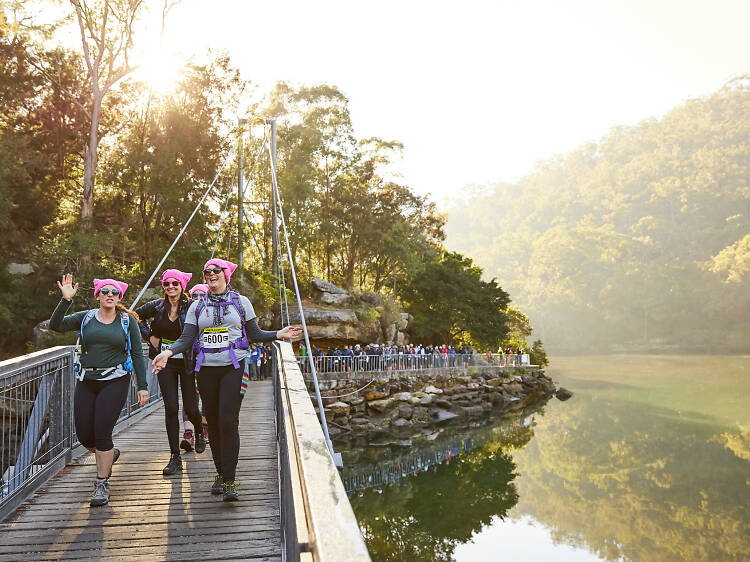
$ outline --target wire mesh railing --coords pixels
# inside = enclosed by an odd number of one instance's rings
[[[2,476],[0,487],[0,520],[2,520],[40,484],[60,470],[72,457],[72,450],[78,445],[73,420],[73,408],[75,381],[72,367],[73,359],[73,346],[62,346],[41,351],[0,362],[0,469]],[[126,402],[118,418],[118,423],[128,419],[140,410],[134,378],[131,378],[131,388]],[[156,385],[155,390],[148,403],[153,404],[161,401],[160,388]]]

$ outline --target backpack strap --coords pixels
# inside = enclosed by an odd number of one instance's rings
[[[83,336],[83,332],[84,328],[96,314],[98,309],[89,309],[82,320],[78,335],[81,345],[82,349],[85,350],[85,342]]]
[[[132,372],[134,369],[131,354],[131,342],[129,330],[129,313],[122,310],[120,314],[121,324],[123,329],[125,333],[126,341],[126,354],[127,356],[125,362],[123,362],[122,366],[125,371]]]

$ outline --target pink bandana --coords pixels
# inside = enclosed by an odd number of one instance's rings
[[[201,291],[205,293],[211,292],[210,291],[209,286],[206,284],[197,284],[191,288],[189,292],[190,295],[197,291]]]
[[[107,285],[110,285],[116,288],[120,289],[120,299],[124,298],[124,294],[128,287],[127,283],[122,282],[112,279],[93,279],[94,287],[94,297],[98,296],[98,294],[101,288]]]
[[[176,269],[168,269],[163,272],[162,277],[162,286],[166,279],[171,278],[177,280],[180,284],[182,291],[185,291],[187,284],[192,277],[192,273],[185,273],[180,271]]]
[[[224,271],[227,284],[229,284],[231,276],[237,267],[237,264],[225,260],[214,258],[206,262],[203,269],[207,269],[211,265],[217,266],[223,269]]]

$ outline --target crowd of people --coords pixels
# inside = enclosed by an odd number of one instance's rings
[[[213,258],[204,264],[203,282],[186,291],[192,274],[170,268],[162,273],[163,296],[132,311],[120,303],[129,285],[114,279],[94,279],[94,296],[98,302],[97,308],[66,315],[79,286],[68,273],[58,283],[62,297],[51,317],[50,328],[56,331],[78,331],[79,337],[74,365],[77,381],[74,397],[74,421],[78,441],[95,455],[97,473],[90,505],[99,506],[109,503],[112,466],[122,454],[113,444],[112,432],[129,393],[132,373],[136,376],[138,402],[143,407],[149,400],[147,369],[141,339],[148,342],[152,373],[157,376],[165,407],[166,442],[170,450],[169,462],[161,472],[167,477],[182,471],[181,448],[202,453],[208,443],[217,472],[209,492],[223,496],[224,501],[239,500],[235,479],[240,447],[239,412],[249,379],[269,376],[271,349],[264,343],[279,339],[298,340],[302,329],[287,326],[276,332],[259,329],[253,307],[249,300],[230,287],[230,279],[237,266],[232,262]],[[186,429],[181,443],[179,439],[179,396],[181,392]],[[202,403],[207,424],[203,424],[198,397]]]
[[[312,344],[312,356],[317,371],[322,373],[366,371],[411,370],[450,367],[467,367],[473,356],[479,352],[467,345],[456,347],[451,345],[395,344],[385,344],[371,343],[366,345],[329,345],[325,350]],[[484,359],[493,364],[504,366],[520,366],[528,356],[522,348],[500,347],[496,353],[488,349],[484,354]],[[300,345],[297,357],[303,372],[309,372],[310,368],[307,349],[303,341]]]
[[[393,344],[384,344],[373,343],[363,346],[359,344],[338,346],[330,345],[324,350],[313,345],[312,354],[316,368],[319,372],[337,372],[391,370],[413,370],[426,368],[467,366],[474,350],[466,345],[457,348],[451,345]],[[304,373],[309,371],[306,346],[301,343],[298,358]]]

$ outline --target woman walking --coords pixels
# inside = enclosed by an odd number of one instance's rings
[[[195,343],[196,362],[195,369],[198,373],[199,389],[209,427],[210,446],[217,473],[210,492],[223,495],[224,501],[238,501],[235,479],[240,444],[238,423],[242,396],[241,392],[245,358],[251,341],[270,341],[280,338],[296,339],[301,333],[300,328],[286,327],[277,332],[260,330],[250,301],[229,287],[230,277],[237,267],[234,263],[218,259],[211,259],[204,265],[203,276],[210,289],[205,299],[192,303],[188,311],[182,335],[175,343],[170,345],[153,360],[153,369],[157,372],[166,366],[170,357],[187,351]]]
[[[179,401],[178,394],[181,389],[183,410],[197,431],[194,440],[194,446],[197,453],[204,453],[206,445],[204,438],[195,385],[191,349],[187,350],[170,358],[165,367],[158,371],[158,379],[165,406],[165,423],[170,450],[170,459],[163,471],[163,475],[171,475],[182,470],[182,461],[180,452],[179,423]],[[140,330],[143,337],[149,341],[149,355],[152,359],[158,355],[161,350],[178,340],[183,331],[191,300],[185,292],[186,286],[192,275],[175,269],[167,269],[162,275],[163,297],[145,304],[135,310],[141,319]],[[193,445],[188,441],[191,451]]]
[[[81,345],[80,365],[76,365],[78,382],[74,394],[74,420],[77,437],[80,443],[95,454],[97,474],[90,506],[107,505],[110,495],[109,479],[112,472],[112,465],[119,457],[120,451],[113,446],[112,432],[128,395],[132,371],[136,374],[139,405],[144,406],[149,400],[146,377],[146,368],[137,324],[138,316],[120,303],[128,284],[111,279],[94,279],[94,296],[99,302],[99,308],[79,312],[65,316],[80,285],[72,283],[72,275],[68,274],[58,284],[62,294],[62,299],[55,309],[50,320],[50,329],[60,332],[79,330]]]

